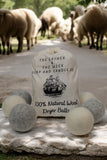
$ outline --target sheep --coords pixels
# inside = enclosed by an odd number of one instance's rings
[[[84,6],[80,5],[78,5],[73,8],[75,9],[70,12],[71,22],[71,27],[70,36],[71,34],[70,40],[73,40],[74,34],[73,30],[74,24],[74,20],[78,17],[85,14],[85,10]]]
[[[88,46],[90,44],[89,40],[89,36],[83,25],[81,20],[84,15],[83,15],[81,16],[80,16],[74,20],[74,25],[73,29],[74,35],[74,39],[78,41],[78,46],[81,47],[82,47],[82,46],[81,42],[84,36],[86,36],[88,40]]]
[[[91,39],[91,43],[90,48],[94,48],[95,47],[94,42],[94,38],[93,36],[95,32],[97,36],[96,47],[97,51],[100,48],[102,50],[102,46],[103,38],[104,35],[107,31],[107,10],[102,8],[98,6],[93,6],[89,8],[88,8],[86,13],[85,14],[82,18],[81,20],[83,25],[83,26],[90,35]],[[100,47],[99,47],[98,43],[99,41],[99,37],[100,39]]]
[[[18,43],[18,48],[17,52],[21,52],[22,51],[23,43],[23,38],[26,37],[27,43],[27,49],[29,50],[30,48],[32,39],[35,37],[35,42],[37,38],[37,34],[39,29],[41,25],[39,24],[41,24],[36,15],[32,10],[23,8],[19,8],[21,9],[9,10],[0,10],[0,14],[2,17],[1,16],[0,28],[2,28],[2,30],[0,30],[0,35],[2,39],[3,49],[3,55],[5,52],[5,44],[7,41],[7,49],[8,47],[7,53],[8,55],[11,51],[12,52],[11,46],[9,40],[10,42],[10,37],[16,36],[18,40],[19,44]],[[4,26],[5,23],[6,25],[6,27],[2,27]],[[2,22],[3,20],[3,24]],[[9,22],[11,23],[8,23]]]
[[[11,39],[9,36],[8,40],[5,36],[1,36],[1,38],[3,49],[3,54],[5,54],[5,46],[7,43],[7,54],[11,53],[9,52],[13,53],[12,46],[10,42],[10,38]]]
[[[31,44],[33,47],[33,38],[35,38],[35,43],[37,43],[37,35],[39,30],[41,26],[41,22],[33,11],[29,9],[22,8],[18,10],[23,11],[26,13],[27,19],[27,25],[28,23],[27,31],[25,35],[25,36],[27,40],[27,45],[29,51]]]
[[[40,29],[42,25],[41,21],[38,17],[36,20],[35,30],[34,28],[33,32],[32,36],[33,34],[33,36],[31,40],[32,40],[32,47],[33,45],[33,38],[35,38],[35,45],[37,42],[37,37]]]
[[[79,16],[83,15],[85,11],[85,7],[82,5],[79,5],[75,6],[75,11],[77,12],[78,16]]]
[[[84,6],[80,5],[78,5],[73,8],[75,9],[70,12],[70,17],[74,19],[75,19],[80,16],[84,14],[85,13],[85,9]]]
[[[10,52],[10,45],[9,40],[10,42],[10,37],[15,36],[17,36],[19,44],[18,43],[18,48],[17,52],[21,52],[22,50],[23,42],[23,38],[27,30],[27,26],[26,15],[23,11],[21,13],[18,9],[9,11],[10,10],[0,9],[0,36],[2,37],[6,37],[2,39],[5,44],[4,40],[5,39],[7,44],[7,49],[8,47],[7,54],[11,53]],[[3,51],[3,55],[4,53],[6,51]]]
[[[65,40],[69,39],[69,35],[71,28],[71,18],[70,17],[66,19],[61,19],[63,20],[59,23],[57,23],[56,27],[54,33],[55,31],[55,34],[61,37],[63,41],[67,41]]]
[[[46,30],[50,31],[49,30],[49,25],[50,27],[52,23],[55,22],[60,22],[61,21],[63,17],[63,13],[61,9],[58,7],[50,7],[45,10],[44,11],[40,17],[41,22],[42,22],[41,32],[41,36],[45,36]],[[48,37],[49,39],[49,36]]]

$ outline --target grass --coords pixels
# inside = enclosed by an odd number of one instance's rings
[[[105,53],[107,53],[107,41],[103,41],[103,46],[102,46]],[[82,42],[82,46],[87,46],[87,39],[84,39]],[[99,43],[99,45],[100,45],[100,44]]]
[[[18,40],[16,38],[12,38],[12,41],[11,41],[13,53],[16,53],[17,52],[18,44]],[[44,37],[40,36],[40,33],[38,36],[38,41],[37,39],[38,42],[36,43],[41,43],[46,42],[47,38],[48,40],[48,35],[47,35]],[[24,37],[23,44],[23,51],[27,51],[27,43],[25,38]],[[52,34],[50,39],[52,40],[57,38],[56,37],[56,36]],[[1,45],[1,53],[3,51],[3,47]],[[7,46],[5,46],[5,50],[7,51]]]
[[[30,155],[26,154],[28,155],[22,154],[13,153],[7,154],[0,152],[0,160],[37,160],[33,158],[33,155]]]
[[[7,154],[0,152],[0,160],[40,160],[36,158],[32,155],[30,154],[25,154],[19,153],[21,154],[15,153],[11,153]]]

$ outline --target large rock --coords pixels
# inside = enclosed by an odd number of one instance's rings
[[[3,112],[1,110],[0,113],[0,150],[4,152],[14,151],[19,152],[23,152],[23,151],[31,153],[53,155],[53,154],[70,155],[72,156],[74,154],[78,155],[99,156],[107,156],[107,111],[103,121],[98,124],[96,124],[90,134],[86,136],[81,137],[70,134],[65,123],[65,119],[57,118],[38,118],[34,129],[27,133],[19,133],[12,130],[8,121],[4,116]]]

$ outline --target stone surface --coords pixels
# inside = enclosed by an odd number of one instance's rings
[[[90,99],[83,104],[82,106],[90,110],[92,113],[94,117],[94,123],[97,123],[101,121],[105,113],[105,107],[101,101],[95,98],[92,98]]]
[[[92,114],[87,108],[82,107],[78,107],[73,109],[67,114],[66,119],[66,124],[68,128],[68,129],[70,132],[71,133],[75,135],[85,135],[91,132],[92,129],[94,124],[94,118]]]
[[[36,122],[36,112],[34,108],[34,107],[31,106],[27,104],[16,104],[18,105],[14,106],[9,115],[9,120],[10,124],[13,129],[14,130],[20,132],[26,132],[30,130],[35,126]]]
[[[38,118],[35,127],[30,132],[26,133],[20,133],[13,131],[11,127],[10,126],[9,122],[5,117],[2,111],[0,111],[0,150],[3,152],[15,151],[18,152],[24,152],[22,151],[38,154],[44,154],[51,155],[55,154],[68,155],[76,154],[77,155],[98,156],[107,156],[107,111],[103,119],[100,123],[95,125],[91,133],[88,135],[81,137],[70,134],[67,128],[65,123],[65,119],[59,118]]]
[[[32,100],[32,98],[29,92],[25,90],[19,89],[18,90],[14,90],[12,94],[12,95],[16,95],[20,96],[25,99],[26,103],[31,104]]]

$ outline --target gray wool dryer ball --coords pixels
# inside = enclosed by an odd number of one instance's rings
[[[90,99],[83,104],[82,107],[84,107],[90,110],[92,113],[94,117],[94,123],[97,123],[101,121],[105,113],[105,108],[101,101],[95,98],[92,98]]]
[[[17,95],[13,95],[9,96],[3,101],[2,106],[3,111],[5,115],[5,117],[9,118],[8,117],[12,108],[16,105],[20,103],[22,103],[26,104],[26,101],[21,97]]]
[[[80,92],[79,95],[80,105],[84,105],[82,104],[84,103],[88,100],[92,98],[97,98],[90,92]]]
[[[31,106],[27,104],[19,104],[15,106],[14,106],[10,113],[9,117],[9,121],[11,126],[13,130],[20,132],[25,132],[29,131],[33,128],[36,123],[36,113],[35,109]]]
[[[71,133],[74,135],[82,136],[87,134],[90,133],[91,129],[92,130],[94,122],[94,118],[92,114],[87,108],[81,107],[76,107],[78,108],[74,108],[70,110],[70,111],[66,116],[66,122],[68,129],[70,132]]]
[[[22,90],[21,89],[13,91],[12,95],[16,95],[20,96],[25,99],[25,100],[27,104],[31,104],[32,102],[32,98],[30,94],[30,93],[25,90]]]

